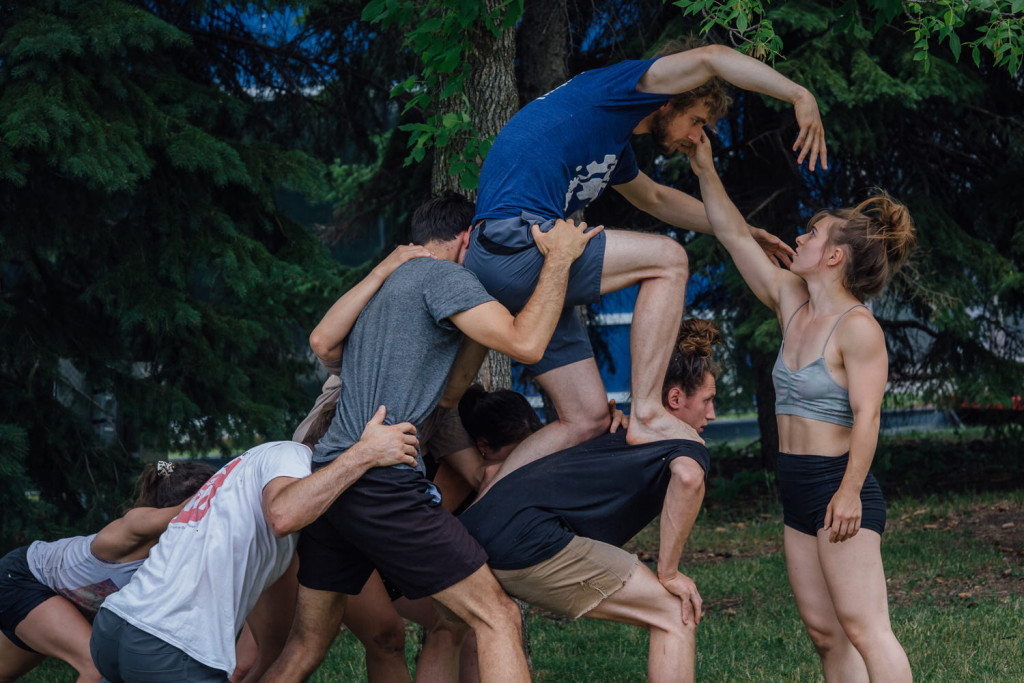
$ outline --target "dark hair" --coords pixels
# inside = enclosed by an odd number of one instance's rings
[[[670,358],[662,389],[662,401],[666,401],[670,388],[677,386],[688,396],[692,396],[703,384],[708,373],[717,378],[721,370],[720,365],[711,359],[713,347],[721,342],[721,335],[716,325],[711,321],[693,318],[682,321],[673,352]]]
[[[419,246],[434,241],[446,242],[453,239],[460,233],[470,227],[475,211],[475,204],[452,190],[447,190],[422,204],[415,210],[411,223],[411,241]]]
[[[813,226],[825,216],[833,216],[843,221],[829,230],[829,243],[834,246],[845,247],[847,257],[843,284],[858,299],[862,301],[882,290],[889,279],[905,262],[916,244],[916,233],[912,218],[904,205],[895,201],[882,190],[876,190],[875,194],[853,208],[820,211],[809,221],[808,226]]]
[[[702,85],[674,96],[667,102],[673,111],[680,113],[702,101],[706,103],[709,109],[709,125],[714,129],[714,123],[726,115],[732,100],[727,91],[727,83],[719,77],[712,77]],[[653,57],[663,57],[701,47],[707,47],[708,43],[693,36],[686,36],[667,41],[661,45]]]
[[[467,432],[474,441],[484,439],[492,449],[499,449],[509,444],[523,440],[542,426],[537,414],[523,395],[511,390],[499,390],[488,392],[480,384],[474,384],[468,389],[460,400],[458,407],[460,417]]]
[[[333,400],[325,404],[310,425],[301,443],[312,450],[323,437],[330,425],[336,412],[337,400]]]
[[[187,460],[171,462],[148,463],[138,478],[136,484],[139,494],[132,507],[152,507],[161,508],[172,507],[180,504],[192,496],[217,471],[210,464]]]

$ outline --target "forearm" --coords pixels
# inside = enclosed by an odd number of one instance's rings
[[[512,348],[520,349],[520,357],[535,358],[529,362],[538,362],[553,334],[564,305],[570,267],[573,260],[561,252],[551,252],[545,258],[535,290],[523,308],[512,321],[509,343]]]
[[[487,354],[488,348],[465,336],[461,345],[449,375],[447,384],[438,405],[443,408],[454,408],[475,378]]]
[[[859,493],[870,470],[877,444],[880,417],[877,413],[872,416],[856,416],[851,432],[849,456],[841,487]]]
[[[717,239],[725,244],[733,241],[744,240],[754,241],[746,221],[728,195],[721,180],[714,169],[702,170],[698,175],[707,219],[710,226],[710,231]]]
[[[674,226],[704,234],[712,234],[712,227],[708,219],[704,204],[699,200],[687,194],[673,188],[659,185],[656,190],[654,200],[645,210],[651,215],[666,223]]]
[[[695,522],[703,499],[703,486],[699,486],[699,491],[695,491],[693,486],[687,486],[680,477],[672,476],[663,505],[660,521],[659,555],[657,568],[659,580],[666,581],[678,575],[678,566],[682,551]]]
[[[316,355],[323,361],[332,362],[340,359],[343,343],[350,332],[362,310],[377,292],[387,277],[376,267],[367,276],[343,295],[334,303],[311,333],[310,338],[310,345]]]
[[[279,492],[266,509],[267,520],[275,534],[280,537],[299,530],[320,517],[348,487],[362,476],[375,462],[373,454],[358,442],[339,456],[334,461],[305,478],[296,480]]]

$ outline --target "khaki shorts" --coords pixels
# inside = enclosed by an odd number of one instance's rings
[[[491,569],[501,585],[511,596],[573,620],[583,616],[621,588],[632,574],[638,562],[637,556],[618,547],[591,539],[575,536],[564,549],[549,559],[524,569],[512,570]]]

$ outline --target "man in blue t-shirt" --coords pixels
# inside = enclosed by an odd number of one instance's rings
[[[705,46],[643,61],[629,61],[583,73],[524,107],[500,132],[482,168],[474,229],[465,262],[492,295],[514,312],[523,306],[534,286],[543,259],[531,237],[531,225],[540,224],[541,230],[583,208],[610,184],[637,207],[671,225],[711,233],[702,203],[678,190],[656,183],[638,169],[629,141],[631,134],[651,134],[666,153],[682,150],[700,139],[702,128],[723,116],[729,103],[721,80],[792,103],[800,131],[793,150],[799,149],[798,164],[808,157],[810,169],[827,164],[823,128],[812,93],[760,62],[723,46]],[[528,367],[554,403],[558,418],[519,446],[507,462],[514,467],[601,434],[609,426],[606,396],[585,330],[571,307],[596,302],[601,294],[639,284],[631,338],[632,374],[632,417],[626,440],[633,445],[669,438],[696,438],[694,431],[669,415],[661,405],[660,385],[682,315],[688,274],[686,254],[677,241],[664,236],[609,229],[590,242],[584,254],[573,264],[562,317],[542,360]],[[768,253],[787,263],[793,250],[766,231],[750,228]]]

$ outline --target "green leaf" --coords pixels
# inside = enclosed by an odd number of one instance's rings
[[[955,33],[951,33],[949,39],[949,46],[954,56],[955,60],[959,61],[960,56],[961,52],[961,42],[959,36]]]

